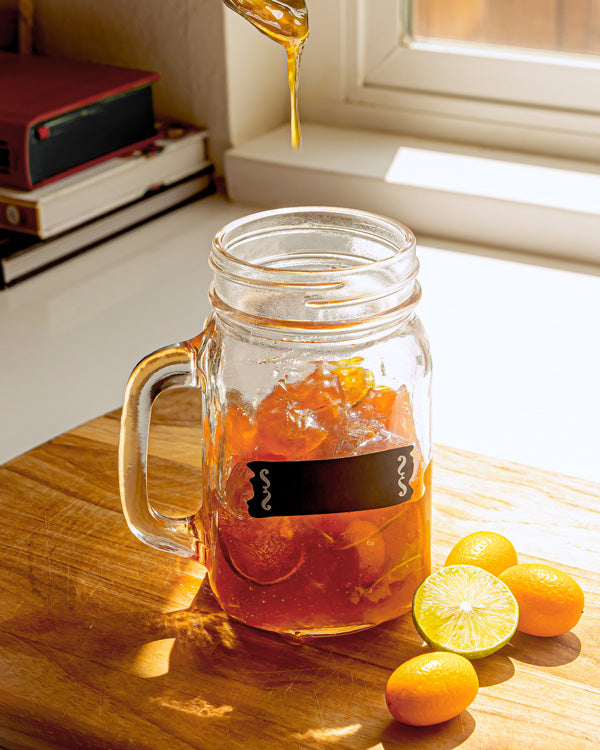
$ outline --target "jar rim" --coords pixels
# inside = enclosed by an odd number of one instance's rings
[[[228,319],[249,322],[255,327],[290,326],[295,328],[328,330],[348,326],[380,326],[390,316],[395,318],[411,309],[420,298],[420,287],[416,281],[419,265],[415,250],[416,241],[412,232],[400,223],[380,215],[355,209],[314,206],[302,206],[273,209],[246,215],[227,224],[215,235],[209,261],[214,274],[209,296],[213,308]]]
[[[230,221],[215,233],[212,244],[211,266],[219,268],[217,258],[221,258],[228,266],[236,266],[241,273],[245,270],[252,273],[254,282],[258,280],[254,274],[260,274],[263,281],[270,280],[276,283],[285,283],[300,274],[305,280],[331,274],[340,280],[346,276],[371,270],[384,269],[415,249],[416,240],[412,231],[400,222],[380,214],[357,209],[328,206],[312,206],[308,205],[278,208],[251,213]],[[377,259],[364,258],[364,262],[349,267],[291,268],[272,267],[239,258],[230,249],[258,235],[275,232],[282,233],[301,230],[313,231],[318,229],[364,236],[390,248],[390,254]],[[346,227],[323,221],[323,217],[352,220],[366,224],[362,227]],[[268,222],[276,218],[289,219],[298,218],[298,222],[268,227]],[[371,232],[365,226],[370,224]]]

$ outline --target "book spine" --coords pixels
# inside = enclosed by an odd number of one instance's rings
[[[0,164],[0,185],[26,190],[30,190],[92,165],[151,143],[156,138],[151,85],[111,97],[57,118],[40,120],[28,125],[22,125],[0,116],[0,146],[2,157]]]
[[[173,208],[212,194],[216,191],[211,167],[181,181],[158,191],[69,232],[47,240],[36,240],[22,235],[0,236],[0,290],[11,286],[58,264],[149,221],[169,211]]]
[[[28,167],[26,157],[26,145],[27,131],[26,126],[6,119],[0,115],[0,185],[20,188],[24,185],[29,186]]]
[[[29,177],[33,185],[38,185],[61,174],[145,139],[156,137],[151,86],[144,86],[72,111],[68,115],[41,120],[31,125],[28,134]]]
[[[0,228],[37,235],[41,230],[38,211],[34,206],[22,204],[17,201],[7,201],[0,198]]]

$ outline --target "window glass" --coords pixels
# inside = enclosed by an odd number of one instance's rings
[[[417,40],[436,39],[489,44],[574,53],[600,55],[600,0],[412,0],[412,35]]]

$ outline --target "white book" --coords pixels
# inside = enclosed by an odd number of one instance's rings
[[[43,239],[57,235],[140,198],[151,189],[172,184],[209,166],[206,150],[207,131],[180,127],[165,130],[165,137],[160,137],[144,150],[137,150],[126,156],[116,157],[85,169],[44,186],[28,191],[0,187],[0,228],[35,235]]]
[[[58,236],[42,240],[30,236],[0,231],[0,289],[10,286],[98,244],[110,238],[193,198],[214,193],[215,187],[211,167],[203,171],[171,185],[160,188],[146,196]]]

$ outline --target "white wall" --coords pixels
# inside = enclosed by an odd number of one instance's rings
[[[289,92],[287,78],[286,55],[282,47],[265,36],[234,12],[228,10],[225,14],[225,32],[229,101],[228,106],[231,144],[237,146],[274,128],[289,119]]]

